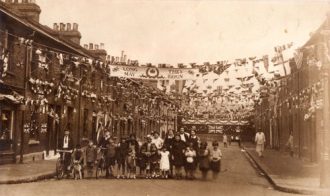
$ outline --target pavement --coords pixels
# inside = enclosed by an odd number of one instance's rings
[[[23,183],[32,182],[45,179],[53,178],[55,174],[55,170],[56,160],[40,160],[42,161],[31,162],[33,163],[13,164],[8,164],[0,165],[0,184],[12,184]]]
[[[275,150],[266,148],[263,154],[263,157],[259,157],[255,150],[255,145],[251,143],[244,143],[243,148],[263,175],[267,178],[270,183],[273,184],[274,188],[281,191],[292,193],[315,195],[330,195],[330,189],[324,189],[320,188],[320,165],[306,161],[300,159],[295,157],[291,157],[288,152],[282,152]]]

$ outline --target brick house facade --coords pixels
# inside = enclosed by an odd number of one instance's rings
[[[105,50],[97,45],[91,44],[87,47],[80,46],[81,35],[78,29],[78,24],[54,24],[53,28],[41,25],[39,21],[40,8],[34,1],[28,0],[23,2],[13,1],[0,2],[0,28],[1,32],[0,49],[1,62],[0,71],[0,153],[1,163],[36,160],[41,159],[50,154],[56,153],[59,141],[63,136],[65,130],[69,130],[75,143],[81,143],[91,138],[96,143],[106,129],[119,139],[134,133],[142,140],[145,135],[153,131],[159,131],[164,134],[170,128],[174,129],[175,125],[177,106],[165,95],[157,89],[143,84],[139,81],[109,77],[109,63],[115,63]]]

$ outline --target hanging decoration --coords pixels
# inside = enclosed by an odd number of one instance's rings
[[[8,68],[8,67],[9,51],[4,49],[3,48],[0,56],[0,74],[3,79],[7,74]],[[1,82],[1,78],[0,80]]]
[[[45,81],[38,79],[31,78],[29,79],[30,87],[33,93],[38,94],[48,95],[52,92],[54,87],[54,83],[52,82]]]

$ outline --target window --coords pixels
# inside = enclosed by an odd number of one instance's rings
[[[83,136],[86,137],[88,136],[88,109],[84,109],[83,120]]]
[[[34,106],[36,107],[35,110],[32,111],[30,122],[29,131],[29,144],[39,144],[39,137],[40,125],[40,121],[39,106]]]
[[[73,108],[72,107],[68,107],[68,114],[67,112],[68,117],[67,130],[68,128],[71,132],[73,129],[72,125],[73,121]]]

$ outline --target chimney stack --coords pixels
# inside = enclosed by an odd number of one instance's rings
[[[59,27],[57,23],[53,23],[53,30],[58,31],[59,29]]]
[[[123,62],[126,62],[127,55],[124,55],[123,60]]]
[[[12,11],[13,11],[23,18],[37,22],[39,22],[39,18],[41,11],[40,7],[36,4],[34,0],[4,0],[6,1],[2,0],[1,1],[6,3]]]
[[[100,49],[103,50],[104,48],[104,43],[100,43]]]
[[[93,43],[89,43],[89,50],[93,50]]]
[[[123,62],[124,51],[121,51],[120,63],[121,62]]]
[[[99,45],[97,44],[94,45],[95,49],[95,50],[99,50]]]
[[[80,33],[78,30],[78,24],[76,23],[64,23],[62,22],[58,24],[56,23],[54,23],[53,28],[54,31],[59,31],[56,33],[58,33],[60,38],[63,38],[72,42],[76,44],[80,45],[81,34]]]
[[[78,24],[77,23],[73,23],[73,31],[78,31]]]
[[[84,44],[84,48],[87,49],[88,49],[88,44]]]
[[[71,31],[71,23],[67,23],[66,25],[67,29],[67,31]]]
[[[64,23],[60,23],[60,31],[65,31],[65,24]]]

